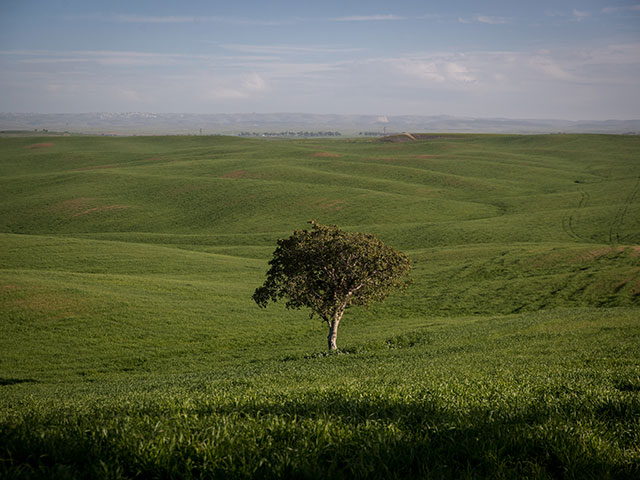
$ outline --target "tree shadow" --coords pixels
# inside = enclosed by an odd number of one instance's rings
[[[610,455],[613,445],[599,450],[584,437],[584,424],[599,422],[597,406],[575,416],[578,407],[565,406],[563,411],[540,402],[516,409],[485,408],[457,411],[441,399],[425,394],[412,399],[391,399],[383,392],[362,392],[338,389],[307,392],[294,396],[236,399],[215,404],[196,402],[187,409],[163,405],[140,407],[140,414],[127,410],[132,425],[122,428],[117,407],[97,412],[95,416],[58,419],[48,418],[32,419],[0,431],[0,442],[10,454],[12,464],[6,473],[19,470],[51,473],[62,463],[79,477],[89,477],[108,467],[116,468],[122,478],[350,478],[605,478],[616,479],[639,478],[640,466]],[[616,448],[633,448],[639,438],[633,435]],[[637,402],[629,401],[625,413],[640,414]],[[611,419],[610,433],[626,421],[616,416]],[[38,435],[46,427],[47,437]],[[52,429],[52,421],[60,425]]]

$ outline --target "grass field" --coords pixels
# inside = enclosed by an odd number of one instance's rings
[[[424,140],[395,143],[372,140],[270,140],[223,137],[24,137],[0,139],[0,478],[640,478],[640,137],[591,135],[442,135]],[[407,292],[372,307],[347,309],[338,334],[339,354],[325,355],[326,327],[303,311],[286,311],[281,304],[259,310],[250,296],[262,282],[276,241],[312,220],[374,234],[412,259],[414,284]]]

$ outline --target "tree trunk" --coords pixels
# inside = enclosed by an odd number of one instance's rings
[[[344,312],[344,308],[342,308],[334,315],[329,327],[328,344],[329,351],[333,351],[337,350],[337,345],[336,343],[338,326]]]
[[[338,324],[339,324],[339,319],[334,318],[330,325],[328,339],[328,347],[331,352],[337,350],[337,344],[336,344]]]

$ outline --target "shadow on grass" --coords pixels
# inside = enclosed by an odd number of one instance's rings
[[[33,379],[4,378],[0,378],[0,386],[4,386],[13,385],[24,383],[38,383],[38,381]]]
[[[626,379],[620,380],[616,382],[614,386],[619,390],[623,392],[640,392],[640,378],[636,378],[632,380]]]
[[[10,424],[0,425],[0,442],[3,446],[0,471],[7,478],[54,478],[64,469],[65,478],[493,478],[639,478],[640,466],[620,453],[637,445],[639,433],[622,442],[608,442],[596,436],[605,428],[608,438],[616,438],[616,429],[625,427],[624,420],[614,419],[603,427],[596,407],[577,416],[551,409],[543,404],[495,411],[484,409],[456,412],[441,401],[426,396],[412,400],[389,401],[381,395],[323,391],[295,397],[195,405],[186,409],[164,404],[148,405],[138,411],[119,409],[114,405],[87,415],[32,415]],[[630,401],[625,410],[637,416],[640,412],[637,401]]]

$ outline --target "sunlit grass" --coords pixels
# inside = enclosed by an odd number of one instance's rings
[[[522,136],[460,135],[449,138],[398,144],[359,140],[262,141],[222,137],[62,137],[1,139],[0,152],[0,477],[17,478],[631,478],[640,475],[640,248],[640,140],[633,137],[585,135]],[[339,354],[325,354],[326,327],[303,311],[286,311],[281,304],[262,311],[251,300],[251,292],[262,283],[275,242],[312,218],[350,230],[370,232],[409,255],[413,263],[414,287],[382,304],[347,310],[338,335]]]

